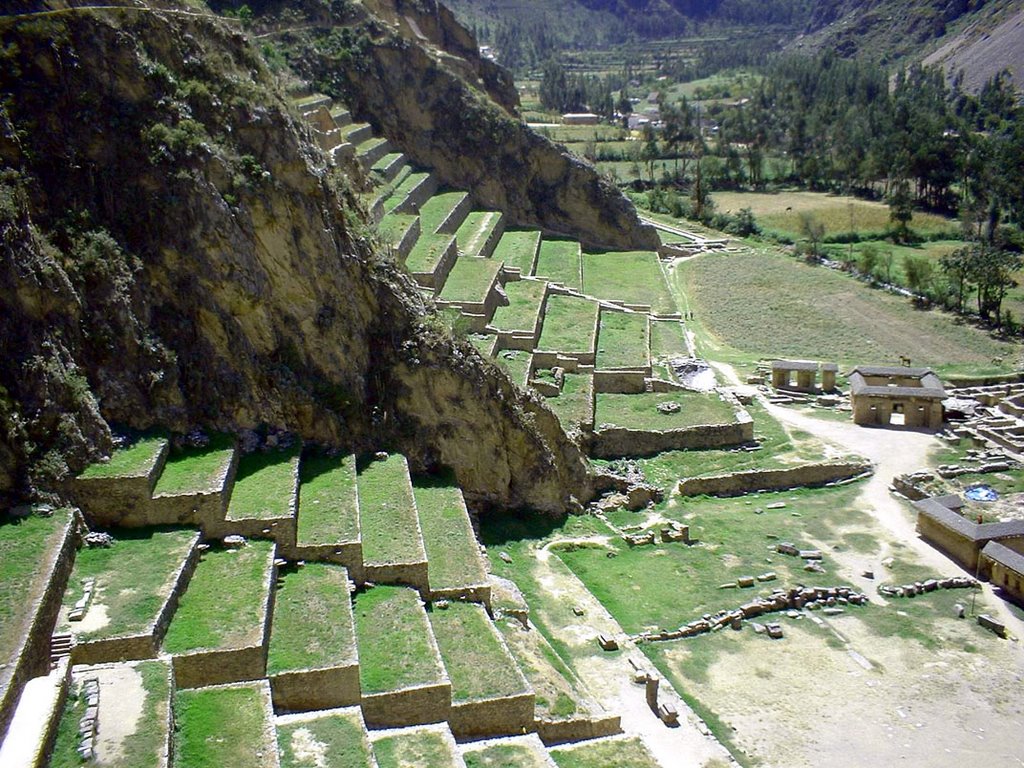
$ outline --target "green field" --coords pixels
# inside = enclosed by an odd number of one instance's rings
[[[659,768],[659,764],[640,740],[634,737],[619,739],[601,740],[552,749],[550,753],[558,768],[637,768]]]
[[[272,727],[268,719],[264,688],[255,684],[244,684],[234,686],[178,691],[174,697],[175,727],[174,768],[258,768],[276,765],[272,746],[266,737]]]
[[[354,628],[347,570],[339,566],[319,563],[308,563],[286,574],[276,592],[266,672],[270,675],[290,671],[348,666],[356,663]]]
[[[108,461],[91,464],[78,476],[82,479],[93,479],[117,477],[145,476],[152,468],[168,441],[167,437],[163,435],[141,436],[128,445],[114,451]]]
[[[541,231],[533,229],[506,229],[496,248],[492,258],[503,263],[510,268],[519,269],[524,277],[532,274],[541,236]]]
[[[300,500],[297,539],[300,546],[327,545],[358,541],[360,536],[359,514],[356,487],[356,463],[354,455],[343,455],[334,457],[325,455],[308,455],[300,463]]]
[[[429,579],[431,588],[437,590],[459,588],[486,583],[486,573],[462,494],[452,480],[421,476],[415,479],[413,486],[424,543],[428,558]]]
[[[601,299],[639,305],[649,305],[655,314],[670,314],[678,311],[674,300],[668,288],[656,253],[651,251],[625,252],[588,253],[583,254],[584,293]]]
[[[650,366],[648,316],[644,314],[603,310],[600,316],[600,326],[597,343],[596,368],[600,370],[645,368]]]
[[[607,424],[629,429],[661,431],[716,424],[728,424],[735,421],[735,413],[732,406],[722,400],[714,393],[703,393],[680,391],[669,393],[612,394],[602,393],[596,396],[595,424],[599,430],[602,425]],[[676,413],[662,413],[656,406],[669,402],[678,403],[682,408]]]
[[[234,439],[227,435],[213,435],[205,447],[172,450],[154,490],[154,495],[187,495],[215,489],[218,481],[225,473],[234,455]]]
[[[594,352],[600,305],[596,302],[578,297],[551,294],[547,298],[545,318],[537,349],[548,351],[556,351],[566,354],[586,354]]]
[[[561,284],[570,289],[582,290],[581,271],[581,249],[578,241],[566,239],[549,239],[545,238],[541,243],[535,274]]]
[[[281,768],[320,768],[325,765],[331,768],[367,768],[372,758],[371,748],[359,709],[336,710],[310,719],[290,720],[283,724],[279,721],[276,728],[278,744],[281,755]],[[310,740],[319,745],[323,751],[309,749]]]
[[[436,730],[423,729],[377,739],[372,746],[379,768],[450,768],[457,765],[457,754],[450,743]]]
[[[164,639],[164,650],[171,654],[182,654],[202,650],[226,650],[260,644],[262,638],[266,585],[274,554],[274,546],[271,542],[250,541],[239,550],[211,549],[204,554],[181,600]]]
[[[565,429],[577,428],[584,423],[589,424],[593,422],[593,376],[589,374],[580,374],[566,373],[561,393],[557,397],[545,398],[546,405],[553,410]]]
[[[449,191],[436,194],[422,204],[420,209],[421,229],[423,234],[435,233],[438,227],[442,225],[452,212],[462,201],[466,196],[466,192],[456,191]]]
[[[509,375],[517,385],[525,387],[528,382],[529,371],[532,360],[532,353],[520,350],[504,350],[496,354],[494,359],[497,364],[507,371]]]
[[[393,454],[382,460],[368,460],[360,465],[357,480],[364,562],[374,564],[424,562],[425,556],[418,532],[417,513],[405,457],[399,454]]]
[[[507,283],[504,289],[509,301],[508,305],[497,308],[490,324],[500,331],[518,331],[533,332],[536,327],[538,316],[546,294],[547,283],[542,281],[522,280]]]
[[[483,303],[495,282],[497,275],[501,268],[501,262],[493,260],[461,255],[456,261],[446,280],[440,295],[441,300],[453,302]]]
[[[284,518],[293,516],[296,502],[298,466],[301,446],[285,450],[257,451],[244,455],[240,460],[227,512],[227,520]]]
[[[406,268],[410,273],[433,274],[442,258],[447,251],[453,240],[453,234],[436,234],[428,233],[424,230],[411,250],[406,260]]]
[[[412,687],[440,683],[444,678],[444,673],[430,640],[431,628],[417,592],[409,588],[385,586],[377,586],[357,596],[354,609],[362,691],[366,694],[382,693]]]
[[[549,764],[545,758],[543,750],[532,749],[527,745],[515,743],[509,744],[495,743],[481,749],[464,753],[464,760],[467,768],[548,768]]]

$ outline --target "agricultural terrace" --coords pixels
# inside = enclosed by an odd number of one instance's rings
[[[747,250],[736,254],[700,256],[678,265],[674,271],[674,283],[687,297],[697,320],[690,324],[707,351],[719,358],[749,364],[757,359],[779,357],[800,359],[835,360],[845,366],[867,361],[877,364],[900,364],[900,355],[912,359],[914,365],[933,367],[944,376],[968,369],[978,374],[998,373],[1012,368],[1019,356],[1019,346],[994,339],[978,329],[951,321],[952,317],[937,310],[921,311],[906,299],[883,291],[865,290],[864,285],[848,275],[765,250]]]
[[[429,577],[431,588],[435,590],[451,589],[486,583],[487,576],[461,491],[451,480],[428,477],[416,477],[413,488],[424,544],[428,558]]]
[[[458,755],[451,737],[446,738],[442,730],[424,728],[411,731],[406,731],[376,740],[373,744],[374,753],[379,768],[445,768],[458,765]]]
[[[523,628],[512,622],[499,622],[496,626],[501,633],[508,647],[535,694],[535,710],[538,717],[561,718],[569,717],[584,710],[579,702],[583,698],[571,682],[577,680],[573,671],[567,666],[553,649],[543,634]]]
[[[480,701],[523,694],[529,690],[522,673],[509,653],[482,606],[476,604],[452,601],[446,609],[435,608],[428,616],[446,669],[452,684],[452,703]]]
[[[549,768],[550,763],[542,746],[516,741],[509,743],[492,743],[483,748],[462,752],[466,768]]]
[[[174,765],[178,768],[272,768],[278,764],[275,746],[268,741],[272,727],[268,710],[269,692],[265,683],[249,684],[177,691],[174,703],[176,729],[175,734]]]
[[[412,248],[406,260],[406,267],[412,273],[420,273],[433,274],[445,253],[450,246],[453,238],[452,234],[436,234],[423,231]]]
[[[509,301],[507,305],[497,307],[490,325],[500,331],[516,331],[533,332],[537,326],[537,322],[547,289],[547,282],[532,280],[521,280],[507,283],[504,289]]]
[[[326,545],[357,541],[360,537],[360,527],[356,485],[356,461],[353,455],[330,456],[326,455],[307,455],[300,464],[300,497],[297,538],[300,546]]]
[[[594,415],[593,376],[589,374],[583,374],[565,373],[563,388],[557,397],[545,398],[545,402],[558,417],[563,427],[567,430],[582,424],[589,424],[593,422]]]
[[[495,282],[502,263],[494,260],[461,255],[456,261],[446,280],[440,295],[440,299],[451,302],[483,303]]]
[[[445,679],[445,673],[433,643],[430,625],[418,593],[410,588],[387,586],[376,586],[357,595],[354,610],[362,691],[364,695],[391,692],[407,688],[442,683]]]
[[[659,768],[659,763],[639,739],[634,738],[615,738],[584,742],[570,746],[558,747],[551,750],[550,754],[558,768],[606,768],[611,765],[620,768]]]
[[[650,334],[651,354],[653,359],[664,360],[680,357],[687,357],[689,353],[684,334],[684,329],[680,322],[672,320],[658,321],[652,319],[650,326]]]
[[[175,529],[119,529],[112,547],[86,547],[78,552],[64,597],[63,616],[83,595],[83,581],[90,578],[95,581],[93,596],[84,620],[64,625],[82,640],[86,640],[144,634],[150,631],[173,586],[176,576],[197,538],[195,530]]]
[[[549,279],[571,289],[582,290],[581,268],[582,270],[581,249],[579,241],[564,239],[545,239],[541,242],[535,274]]]
[[[240,459],[227,512],[228,520],[251,519],[272,519],[292,516],[296,500],[299,458],[301,445],[288,450],[256,451],[245,455]]]
[[[408,230],[413,226],[417,219],[415,215],[390,212],[383,217],[378,227],[378,231],[384,242],[392,244],[398,244],[403,238]]]
[[[427,172],[413,172],[406,176],[404,180],[397,186],[389,197],[384,201],[384,208],[386,212],[391,212],[408,198],[409,193],[426,180],[431,175]]]
[[[372,752],[359,708],[339,709],[311,717],[306,715],[278,718],[276,730],[279,750],[281,755],[281,768],[320,768],[325,765],[331,768],[366,768],[371,765]]]
[[[212,435],[205,446],[172,450],[154,489],[154,495],[185,495],[203,492],[215,489],[227,470],[234,456],[234,439],[227,435]]]
[[[458,229],[456,235],[459,252],[471,258],[489,255],[482,252],[488,241],[502,220],[502,213],[493,211],[471,211]]]
[[[645,368],[650,365],[650,343],[648,325],[648,316],[644,314],[602,310],[600,317],[600,326],[597,344],[596,368],[600,370]]]
[[[356,651],[348,574],[344,567],[322,563],[308,563],[284,574],[276,593],[266,672],[270,675],[291,671],[349,666],[356,664]]]
[[[516,384],[523,386],[527,386],[532,360],[532,354],[526,351],[518,350],[504,350],[497,353],[494,361],[505,370]]]
[[[583,253],[583,293],[602,299],[637,305],[649,305],[655,314],[670,314],[678,311],[675,301],[669,290],[656,253],[652,251],[629,252]]]
[[[147,475],[152,469],[168,442],[167,437],[163,435],[141,436],[129,444],[114,451],[110,457],[109,461],[93,463],[78,476],[82,479],[95,479],[121,477],[135,477]]]
[[[419,529],[416,507],[405,457],[399,454],[393,454],[384,459],[367,460],[359,469],[357,483],[364,562],[377,564],[388,563],[416,563],[426,561]]]
[[[264,606],[267,600],[267,584],[275,552],[273,542],[250,541],[241,549],[212,549],[205,552],[181,600],[164,639],[164,651],[173,654],[182,654],[200,650],[225,650],[259,645],[263,639]]]
[[[628,394],[601,393],[596,396],[595,425],[607,424],[634,430],[661,431],[716,424],[728,424],[735,421],[735,413],[732,406],[713,393],[703,393],[684,391],[667,393],[650,393]],[[657,406],[672,402],[677,403],[682,407],[676,413],[663,413]]]
[[[556,351],[566,354],[588,354],[594,352],[600,306],[597,302],[578,297],[552,294],[547,297],[546,313],[542,331],[537,348],[546,351]]]
[[[422,204],[420,211],[421,230],[425,234],[435,233],[467,196],[465,192],[457,191],[449,191],[436,194]]]
[[[469,341],[480,354],[486,358],[490,358],[496,341],[496,337],[492,335],[474,333],[470,333],[467,337]]]
[[[534,229],[509,229],[504,232],[491,258],[504,263],[509,269],[519,269],[522,275],[527,276],[532,275],[538,252],[541,236],[541,231]]]

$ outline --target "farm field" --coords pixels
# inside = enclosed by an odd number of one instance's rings
[[[594,352],[599,314],[599,306],[597,302],[578,297],[552,294],[548,296],[544,323],[537,348],[546,351],[556,351],[569,354],[588,354]]]
[[[300,502],[297,533],[299,545],[322,545],[357,541],[360,535],[359,514],[356,487],[356,460],[351,454],[334,457],[325,455],[306,455],[300,466]]]
[[[249,519],[266,519],[290,517],[294,513],[300,446],[287,450],[257,451],[243,456],[240,460],[227,511],[228,520]]]
[[[648,315],[605,310],[601,312],[597,346],[596,366],[598,370],[632,368],[645,368],[650,365],[649,344]]]
[[[84,479],[93,479],[144,475],[152,468],[161,452],[167,444],[167,438],[162,435],[139,436],[131,443],[115,450],[107,462],[96,462],[87,467],[78,477]]]
[[[154,489],[154,495],[174,495],[195,493],[210,490],[226,471],[234,455],[234,439],[226,435],[214,435],[205,446],[172,450]]]
[[[521,386],[526,386],[532,358],[532,353],[520,350],[504,350],[496,354],[494,360],[498,365],[505,369],[514,382]]]
[[[439,729],[422,728],[412,731],[407,731],[382,737],[373,742],[373,749],[379,768],[418,768],[422,766],[445,768],[456,765],[457,753],[450,736],[446,738]]]
[[[492,326],[501,331],[518,331],[533,332],[536,326],[539,313],[546,294],[547,285],[544,281],[520,280],[507,283],[504,289],[509,301],[508,305],[497,307],[491,322]]]
[[[279,718],[276,727],[278,746],[281,753],[281,768],[317,768],[324,764],[334,768],[366,768],[371,765],[372,751],[359,708],[332,711],[311,717],[304,715]],[[320,746],[315,750],[310,749],[311,742]]]
[[[703,425],[732,423],[735,419],[734,409],[715,394],[680,391],[669,393],[615,394],[603,393],[596,395],[595,424],[599,427],[605,424],[636,430],[671,430]],[[682,407],[677,413],[662,413],[656,406],[669,402],[677,402]]]
[[[492,258],[503,263],[510,268],[519,269],[522,275],[527,276],[532,274],[542,234],[537,230],[509,228],[504,232],[496,248]]]
[[[541,243],[535,274],[574,290],[582,289],[581,278],[581,251],[579,242],[572,240],[562,240],[544,239]]]
[[[578,428],[580,424],[592,424],[594,419],[593,408],[593,376],[589,374],[582,374],[566,373],[562,390],[558,396],[545,398],[545,403],[557,416],[565,429]]]
[[[372,459],[360,463],[357,481],[364,563],[397,563],[424,562],[425,556],[418,530],[417,514],[405,457],[399,454],[393,454],[384,459]],[[404,535],[395,535],[400,530]]]
[[[483,303],[501,268],[501,262],[491,259],[462,256],[457,259],[446,280],[440,295],[440,300],[456,302]]]
[[[174,704],[176,728],[174,768],[272,768],[278,762],[268,735],[272,729],[268,716],[266,701],[266,683],[177,691]]]
[[[437,590],[464,587],[486,583],[486,574],[462,495],[457,485],[451,479],[419,476],[414,479],[413,489],[429,565],[429,578],[432,589]]]
[[[669,290],[656,253],[652,251],[588,253],[583,254],[584,293],[603,299],[639,305],[649,305],[655,314],[670,314],[677,311],[676,303]]]

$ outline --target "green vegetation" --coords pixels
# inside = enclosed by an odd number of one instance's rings
[[[635,430],[667,430],[714,424],[728,424],[735,421],[735,413],[731,405],[725,402],[716,394],[681,391],[669,393],[613,394],[603,393],[596,396],[595,425],[608,424]],[[681,407],[677,413],[662,413],[657,406],[670,402],[678,403]]]
[[[581,249],[578,241],[565,239],[549,239],[545,238],[541,243],[535,274],[544,277],[561,284],[568,288],[578,290],[582,290],[581,271]]]
[[[682,325],[677,321],[656,321],[652,320],[650,324],[650,340],[652,364],[662,364],[654,366],[654,374],[660,378],[670,380],[674,379],[666,364],[671,359],[688,357],[689,353]]]
[[[108,461],[91,464],[78,476],[82,479],[93,479],[119,477],[132,477],[146,475],[151,470],[169,440],[163,435],[142,436],[129,445],[115,450]]]
[[[439,298],[445,301],[475,303],[483,303],[492,287],[501,268],[501,263],[492,259],[486,259],[467,256],[459,256],[445,282]]]
[[[301,445],[287,450],[257,451],[243,456],[240,460],[227,511],[227,520],[251,519],[270,519],[292,517],[296,502],[298,468]]]
[[[174,577],[187,555],[196,536],[195,531],[178,529],[152,529],[148,530],[118,529],[113,547],[83,548],[77,555],[64,597],[64,608],[69,609],[83,594],[83,580],[89,578],[96,580],[90,610],[98,610],[101,605],[107,620],[102,627],[89,631],[81,631],[76,624],[69,625],[82,641],[146,633],[150,630],[169,594]]]
[[[174,764],[177,768],[254,768],[271,765],[272,746],[264,741],[270,725],[262,687],[254,683],[234,686],[177,691],[174,704],[176,729],[175,737]]]
[[[271,542],[250,541],[239,550],[217,549],[207,551],[202,558],[171,622],[164,641],[164,651],[173,654],[182,654],[200,650],[224,650],[258,644],[262,638],[262,624],[268,578],[275,547]]]
[[[377,564],[423,562],[425,557],[418,529],[417,513],[405,457],[399,454],[393,454],[382,460],[369,460],[360,464],[357,482],[364,562]]]
[[[546,404],[553,410],[565,429],[576,427],[584,423],[588,424],[593,423],[594,414],[593,401],[593,376],[589,374],[580,374],[566,373],[561,393],[557,397],[545,399]]]
[[[416,477],[413,487],[424,543],[428,558],[429,578],[432,589],[451,589],[486,583],[486,574],[461,491],[451,478]]]
[[[531,332],[535,329],[541,307],[544,301],[547,286],[546,282],[530,280],[522,280],[507,283],[504,288],[509,301],[509,305],[497,307],[490,325],[501,331],[522,331]]]
[[[426,729],[383,738],[374,742],[373,749],[379,768],[450,768],[457,764],[457,755],[450,742],[443,737],[439,731]]]
[[[606,310],[601,312],[597,347],[596,368],[600,370],[628,368],[645,368],[650,365],[649,346],[648,316],[644,314],[610,311]]]
[[[417,592],[409,588],[385,586],[377,586],[357,596],[354,608],[362,691],[366,694],[384,693],[405,688],[439,683],[444,679],[444,673],[431,642],[431,628]]]
[[[406,267],[410,273],[434,273],[443,255],[447,252],[453,241],[453,234],[436,234],[428,233],[424,230],[411,250],[406,260]]]
[[[213,435],[205,446],[180,450],[172,450],[154,490],[154,495],[184,495],[210,491],[224,474],[232,460],[235,450],[233,438],[227,435]]]
[[[378,227],[378,231],[383,241],[394,246],[401,242],[410,228],[414,225],[418,217],[411,214],[401,214],[393,212],[389,212],[382,219]]]
[[[464,760],[467,768],[547,768],[549,764],[545,758],[544,754],[526,745],[525,744],[493,744],[480,750],[464,753]]]
[[[405,201],[411,191],[423,183],[430,174],[427,172],[413,172],[407,176],[394,190],[385,202],[384,207],[387,213],[393,212],[395,208]]]
[[[537,349],[573,354],[584,354],[594,352],[599,312],[599,303],[578,297],[559,295],[549,295],[543,327]]]
[[[628,252],[586,253],[583,257],[584,293],[606,300],[612,300],[630,304],[649,305],[654,313],[669,314],[679,311],[669,290],[656,253],[651,251]]]
[[[435,233],[455,209],[466,197],[466,193],[459,191],[450,191],[436,194],[422,204],[420,211],[421,227],[424,234]]]
[[[612,766],[619,768],[658,768],[659,764],[640,740],[636,737],[593,741],[565,747],[555,747],[550,753],[558,768],[608,768]]]
[[[356,486],[356,462],[354,456],[309,455],[304,457],[300,465],[300,500],[297,539],[300,546],[326,545],[357,541],[360,536],[360,525]]]
[[[318,717],[277,725],[278,746],[281,754],[281,768],[318,768],[322,765],[327,765],[331,768],[367,768],[371,759],[371,748],[359,711],[353,710],[336,711]],[[311,740],[322,747],[324,753],[321,760],[318,751],[309,750],[306,745]]]
[[[507,229],[500,240],[493,255],[494,259],[503,262],[507,267],[519,269],[524,276],[532,275],[541,237],[541,231],[533,229]]]
[[[526,351],[518,350],[503,350],[496,355],[495,362],[507,371],[512,380],[520,386],[526,387],[532,361],[532,354]]]
[[[484,700],[522,694],[527,688],[521,672],[501,641],[483,607],[476,604],[454,601],[444,610],[435,608],[428,616],[446,669],[452,684],[452,703]]]
[[[471,258],[479,258],[482,254],[482,250],[491,235],[502,219],[502,213],[491,211],[471,211],[456,232],[458,247],[461,254]]]
[[[355,640],[347,570],[339,566],[319,563],[308,563],[285,575],[275,597],[274,610],[266,670],[270,676],[289,671],[326,668],[355,664]]]

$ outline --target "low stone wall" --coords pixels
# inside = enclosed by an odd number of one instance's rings
[[[518,735],[535,730],[535,695],[531,692],[513,696],[472,702],[452,703],[448,720],[451,731],[458,739],[479,738]]]
[[[406,585],[417,589],[425,601],[430,593],[427,561],[414,563],[390,564],[364,563],[363,576],[365,581],[379,584],[398,585]]]
[[[334,708],[359,705],[361,698],[359,670],[358,663],[345,666],[282,673],[269,677],[274,707],[278,713],[315,711]]]
[[[487,584],[480,584],[446,589],[429,589],[429,601],[445,600],[478,603],[484,605],[489,613],[491,609],[491,586]]]
[[[405,231],[399,241],[393,245],[397,260],[404,263],[412,249],[418,240],[421,234],[421,226],[420,219],[417,217]]]
[[[239,458],[239,453],[236,449],[224,473],[209,490],[190,494],[172,495],[162,494],[153,497],[150,502],[126,513],[119,521],[112,524],[127,527],[145,527],[163,525],[197,525],[205,531],[216,528],[222,522],[225,515],[229,497],[228,489],[232,487],[237,470]]]
[[[286,517],[263,519],[217,520],[209,519],[203,530],[208,538],[220,539],[228,535],[239,535],[250,539],[271,540],[279,542],[294,542],[296,538],[296,517]]]
[[[650,378],[645,381],[645,386],[649,387],[651,392],[658,393],[670,393],[682,391],[688,391],[686,387],[675,382],[656,378]]]
[[[147,508],[157,479],[161,473],[169,454],[169,443],[166,443],[147,472],[139,475],[97,478],[78,478],[72,481],[67,489],[70,496],[81,509],[87,520],[94,525],[109,526],[123,524],[118,521],[127,516],[130,518],[136,508]]]
[[[684,496],[708,495],[721,496],[735,496],[757,491],[783,490],[796,487],[814,487],[849,479],[871,471],[871,465],[863,462],[824,462],[783,469],[753,470],[680,480],[677,491]]]
[[[601,717],[558,719],[540,719],[536,721],[536,730],[545,746],[550,746],[616,735],[623,732],[619,715]]]
[[[362,696],[362,708],[364,720],[369,727],[397,727],[442,722],[449,718],[451,709],[451,686],[448,681],[431,685],[415,687],[386,693],[366,695]]]
[[[592,352],[569,353],[546,350],[539,350],[534,352],[535,368],[551,368],[556,366],[564,368],[568,372],[576,372],[580,366],[595,366],[596,354]]]
[[[646,392],[646,382],[651,373],[650,368],[630,370],[604,370],[598,369],[594,371],[593,385],[595,393],[638,394]]]
[[[57,694],[51,701],[48,709],[45,713],[41,713],[46,725],[41,738],[37,744],[37,750],[34,760],[29,764],[35,766],[48,766],[50,761],[71,685],[71,665],[66,657],[57,662],[56,668],[52,674],[56,678]]]
[[[508,332],[503,331],[496,333],[497,339],[495,349],[491,351],[507,350],[532,351],[536,344],[537,340],[537,335],[536,330],[532,335],[527,332],[519,331]]]
[[[616,427],[595,431],[591,439],[589,453],[594,458],[642,457],[673,450],[716,448],[742,444],[753,439],[753,421],[743,420],[728,424],[720,424],[689,427],[675,430],[657,431],[634,430]]]
[[[437,182],[433,174],[428,174],[417,186],[410,190],[406,198],[395,207],[394,212],[401,214],[418,214],[420,208],[428,199],[434,195],[437,189]]]
[[[303,560],[314,562],[323,562],[341,565],[347,568],[350,579],[358,585],[364,584],[362,542],[350,542],[332,545],[299,546],[291,543],[278,541],[278,547],[280,556],[292,561]]]
[[[439,233],[455,234],[473,207],[472,201],[469,195],[466,195],[450,212],[441,223],[436,230]]]

